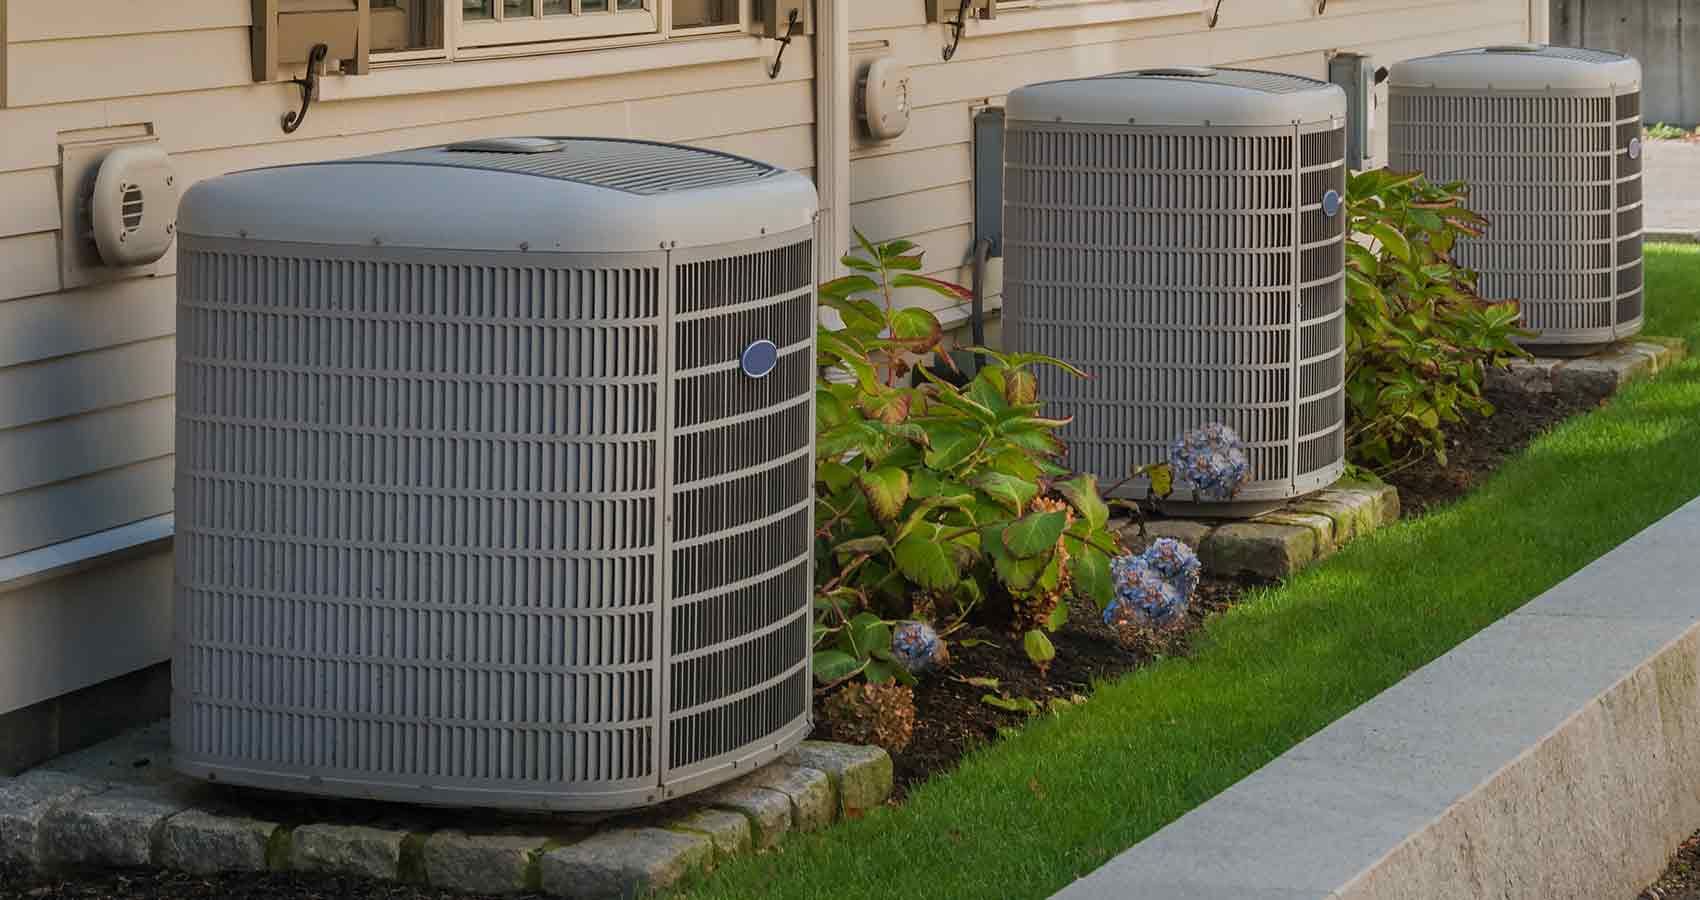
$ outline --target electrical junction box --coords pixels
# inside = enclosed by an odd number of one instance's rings
[[[1347,100],[1347,166],[1355,172],[1381,167],[1382,162],[1377,150],[1384,119],[1375,62],[1372,56],[1350,52],[1337,52],[1329,58],[1329,80],[1344,90]]]

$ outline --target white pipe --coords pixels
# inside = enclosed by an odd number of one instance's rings
[[[853,122],[850,47],[849,0],[816,0],[815,24],[816,162],[815,178],[820,197],[819,245],[818,249],[820,278],[824,280],[843,274],[839,259],[851,245],[849,159]]]

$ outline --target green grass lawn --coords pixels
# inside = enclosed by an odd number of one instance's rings
[[[1380,532],[1210,622],[1191,658],[1168,660],[1100,688],[1087,704],[1038,719],[1019,734],[970,756],[957,772],[922,785],[902,808],[879,811],[820,835],[790,838],[780,852],[736,861],[686,891],[700,897],[1044,897],[1170,822],[1495,620],[1507,614],[1700,492],[1700,360],[1691,360],[1625,391],[1607,408],[1571,421],[1543,438],[1464,501]],[[1647,333],[1681,337],[1700,352],[1700,247],[1649,247]]]

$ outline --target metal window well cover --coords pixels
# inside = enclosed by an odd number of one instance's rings
[[[176,606],[173,715],[174,765],[193,777],[259,787],[399,802],[570,811],[616,810],[659,803],[740,775],[796,746],[810,728],[815,193],[808,178],[726,154],[636,141],[516,138],[239,173],[200,183],[186,194],[179,217]]]
[[[1526,342],[1554,353],[1582,353],[1640,332],[1644,316],[1640,66],[1633,58],[1607,51],[1534,45],[1512,45],[1460,51],[1398,63],[1390,69],[1389,156],[1393,168],[1424,172],[1436,181],[1463,181],[1469,188],[1468,206],[1488,218],[1486,235],[1459,242],[1457,258],[1481,273],[1479,289],[1486,297],[1520,302],[1523,327],[1536,334]]]
[[[1073,468],[1094,474],[1106,486],[1123,483],[1134,467],[1164,460],[1171,444],[1185,431],[1216,421],[1231,425],[1247,443],[1252,478],[1232,504],[1215,503],[1182,490],[1172,499],[1195,513],[1242,516],[1328,485],[1344,471],[1344,281],[1345,95],[1337,86],[1296,76],[1242,70],[1175,68],[1039,84],[1016,90],[1009,96],[1005,178],[1005,341],[1010,349],[1040,352],[1074,362],[1095,376],[1087,381],[1042,369],[1040,387],[1050,415],[1074,417],[1064,434]],[[1120,493],[1141,496],[1149,486],[1135,480]]]

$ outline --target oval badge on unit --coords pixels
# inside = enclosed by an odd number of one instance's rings
[[[742,371],[749,377],[758,379],[767,376],[776,367],[778,360],[778,348],[772,340],[760,339],[749,344],[741,354],[740,361]]]

